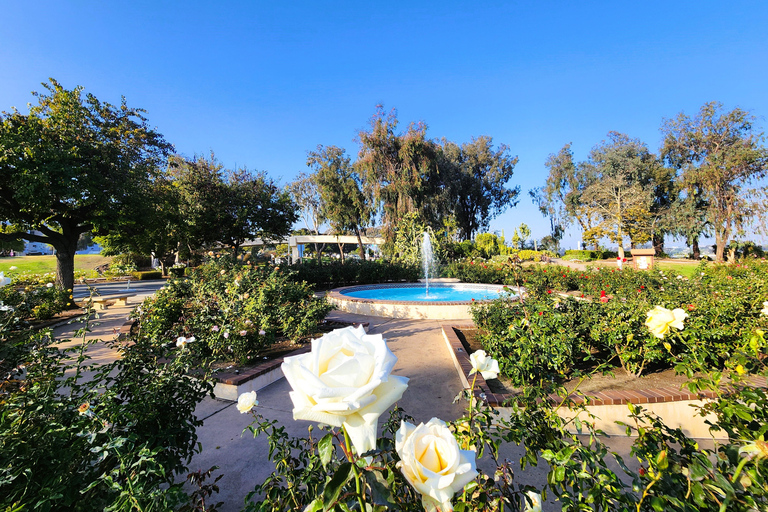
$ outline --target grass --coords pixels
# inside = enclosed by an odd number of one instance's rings
[[[42,274],[55,272],[56,268],[56,258],[52,255],[43,255],[39,256],[19,256],[11,258],[0,258],[0,272],[5,272],[6,276],[9,272],[19,274],[27,273],[32,274]],[[87,273],[93,271],[95,267],[110,262],[112,258],[99,255],[75,255],[75,272],[81,271]],[[18,268],[13,271],[9,270],[12,265]]]
[[[696,273],[699,266],[699,262],[693,261],[656,261],[655,264],[656,268],[660,270],[672,272],[687,278],[691,278]]]

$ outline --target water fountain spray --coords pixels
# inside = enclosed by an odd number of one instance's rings
[[[422,262],[426,287],[426,295],[429,296],[429,283],[434,264],[434,259],[430,236],[426,230],[423,234],[423,238],[421,246],[422,256]]]

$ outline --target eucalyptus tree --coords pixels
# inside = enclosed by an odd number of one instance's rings
[[[543,214],[550,218],[553,238],[559,240],[566,228],[574,221],[578,224],[582,231],[582,238],[585,243],[592,243],[597,250],[599,240],[593,236],[595,226],[597,222],[597,217],[594,211],[588,208],[582,198],[583,194],[596,179],[593,167],[578,164],[574,162],[571,143],[567,143],[557,154],[550,154],[545,162],[548,172],[546,183],[543,188],[531,190],[529,193]]]
[[[348,232],[353,232],[357,237],[361,258],[366,259],[365,250],[361,237],[361,231],[371,222],[373,211],[370,202],[363,192],[361,178],[356,172],[344,150],[335,146],[325,146],[319,145],[316,150],[308,153],[307,165],[314,170],[314,180],[318,187],[320,193],[321,215],[328,220],[336,233],[342,234]],[[341,244],[339,244],[340,255],[343,263],[344,252]]]
[[[508,147],[504,143],[494,149],[492,137],[482,136],[460,145],[444,140],[442,146],[444,160],[448,164],[441,167],[439,175],[442,181],[442,185],[447,192],[447,214],[452,216],[455,220],[462,238],[471,239],[476,232],[487,229],[491,220],[508,208],[517,206],[520,187],[507,188],[519,158],[511,155]]]
[[[700,200],[690,206],[701,209],[715,236],[717,261],[724,261],[725,248],[732,237],[756,222],[762,223],[762,217],[766,210],[766,190],[762,181],[768,169],[768,152],[764,146],[764,134],[755,127],[755,117],[739,107],[725,113],[722,103],[710,102],[702,106],[694,118],[681,113],[674,119],[664,121],[662,128],[665,138],[662,151],[663,156],[670,165],[680,171],[684,188],[700,193]]]
[[[82,86],[68,91],[54,79],[43,85],[47,92],[33,94],[37,101],[26,114],[14,110],[0,114],[0,219],[14,226],[14,230],[0,233],[0,239],[7,240],[23,239],[50,244],[55,248],[57,263],[56,286],[70,290],[74,284],[74,257],[80,234],[91,231],[103,235],[121,224],[126,215],[142,203],[146,191],[172,147],[161,134],[148,126],[143,110],[128,106],[124,97],[119,106],[101,102],[91,94],[84,95]]]
[[[441,185],[438,168],[439,148],[437,144],[426,137],[427,126],[422,122],[410,124],[404,133],[396,133],[398,122],[396,111],[385,112],[380,104],[371,120],[369,129],[359,131],[357,139],[361,147],[355,165],[361,178],[361,184],[369,202],[377,212],[380,208],[385,237],[391,244],[398,223],[406,213],[417,212],[434,223],[429,217],[439,217],[444,204],[437,193]]]
[[[306,227],[311,234],[318,235],[320,227],[325,220],[322,214],[322,208],[321,197],[316,174],[307,174],[302,172],[297,175],[295,180],[288,184],[287,188],[295,202],[301,210],[301,214],[304,220]],[[315,241],[314,246],[318,264],[322,261],[321,255],[324,244],[319,244]]]

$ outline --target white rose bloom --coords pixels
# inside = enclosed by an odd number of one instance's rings
[[[542,512],[541,499],[541,494],[537,493],[533,491],[527,491],[526,495],[528,498],[525,502],[525,507],[524,512]]]
[[[438,508],[443,512],[453,511],[451,499],[478,475],[475,460],[475,452],[470,450],[460,450],[458,443],[444,422],[433,417],[427,424],[422,423],[416,426],[404,421],[396,434],[396,450],[401,460],[398,465],[406,479],[422,496],[422,503],[426,512],[435,512]]]
[[[48,288],[52,288],[54,285],[54,284],[50,282],[46,284],[47,289]]]
[[[241,393],[238,398],[237,406],[236,406],[240,413],[246,413],[250,411],[253,407],[258,405],[257,395],[256,391]]]
[[[0,288],[1,288],[11,283],[11,279],[4,276],[4,272],[0,272]]]
[[[768,316],[768,301],[764,301],[766,302],[763,302],[763,309],[760,311],[761,315],[766,316]]]
[[[498,373],[500,372],[498,363],[495,359],[488,357],[484,350],[478,350],[470,355],[470,361],[472,365],[472,370],[470,371],[470,375],[479,371],[485,380],[498,378]]]
[[[14,271],[18,270],[18,267],[16,266],[11,266],[10,268],[9,266],[9,271]]]
[[[290,396],[294,405],[293,417],[338,427],[345,427],[358,454],[364,453],[375,448],[378,417],[401,397],[407,386],[408,378],[390,375],[397,359],[387,346],[381,335],[367,335],[361,325],[357,328],[349,327],[335,330],[311,342],[311,352],[285,358],[281,368],[292,389]]]
[[[176,346],[182,348],[184,348],[186,345],[195,341],[195,338],[193,337],[188,338],[184,337],[178,337],[176,342]]]

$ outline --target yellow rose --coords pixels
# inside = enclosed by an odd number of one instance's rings
[[[660,306],[657,306],[647,313],[647,318],[645,324],[649,329],[653,335],[659,338],[663,338],[669,331],[671,326],[680,330],[684,329],[683,320],[689,316],[681,308],[677,308],[671,311]]]

